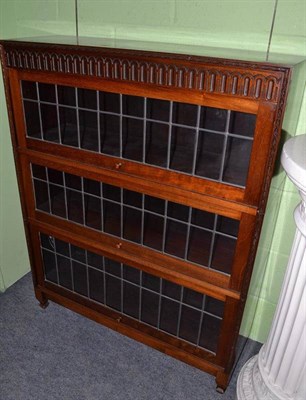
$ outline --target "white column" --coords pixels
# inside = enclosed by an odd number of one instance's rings
[[[240,372],[237,384],[237,400],[306,400],[306,394],[306,134],[290,139],[284,146],[282,156],[282,164],[288,176],[298,188],[302,201],[295,211],[294,216],[297,228],[278,304],[267,341],[258,354],[247,362]]]

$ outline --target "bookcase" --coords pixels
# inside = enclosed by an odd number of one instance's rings
[[[1,41],[1,56],[14,153],[35,292],[42,307],[50,300],[216,376],[217,388],[221,392],[226,389],[235,355],[235,348],[258,242],[277,150],[291,71],[290,67],[283,65],[117,48],[14,41]]]

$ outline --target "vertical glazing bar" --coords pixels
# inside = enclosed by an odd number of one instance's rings
[[[56,103],[57,117],[58,131],[59,143],[62,144],[61,133],[60,126],[60,122],[59,107],[58,96],[58,92],[57,85],[53,85],[55,86],[55,93]]]
[[[166,168],[169,169],[170,165],[171,148],[171,144],[172,126],[172,121],[173,107],[173,103],[174,102],[170,101],[170,105],[169,120],[168,140],[167,157],[167,164]]]
[[[142,282],[143,279],[142,274],[142,270],[140,270],[140,281],[139,288],[140,286],[139,297],[139,315],[138,317],[139,321],[141,320],[142,306],[142,287],[143,289]]]
[[[143,126],[143,158],[142,162],[145,163],[146,161],[146,115],[147,103],[147,99],[145,96],[144,101],[144,109]]]
[[[51,196],[50,191],[50,185],[49,178],[48,169],[47,167],[43,167],[45,168],[47,184],[48,197],[49,203],[49,213],[52,214]]]
[[[191,222],[192,214],[192,207],[189,207],[188,221],[187,226],[186,244],[185,245],[184,259],[187,260],[188,254],[189,243],[190,235]]]
[[[81,142],[80,129],[79,116],[78,99],[77,92],[77,88],[74,88],[75,93],[76,109],[77,128],[78,142],[78,148],[81,149]]]
[[[84,179],[85,178],[81,177],[81,181],[82,197],[82,204],[83,220],[83,224],[85,227],[85,200],[84,183]]]
[[[124,216],[123,199],[123,190],[124,189],[120,188],[120,236],[121,240],[123,238],[124,224]]]
[[[57,258],[57,252],[56,248],[55,241],[54,237],[50,236],[49,237],[49,242],[52,237],[52,242],[51,246],[54,248],[55,262],[56,271],[57,279],[57,283],[60,284],[59,277],[58,265]]]
[[[215,236],[216,232],[217,222],[218,215],[216,214],[215,213],[214,222],[212,237],[210,248],[209,256],[208,267],[209,269],[211,266],[212,260],[214,249]]]
[[[121,277],[120,275],[121,280],[120,278],[121,290],[121,303],[120,305],[121,309],[120,309],[122,314],[123,312],[123,293],[124,295],[123,290],[123,263],[120,263],[120,271]]]
[[[168,200],[165,200],[165,209],[164,218],[163,235],[162,251],[164,254],[165,250],[166,241],[167,219],[168,204]]]
[[[35,82],[36,86],[37,95],[38,103],[38,109],[40,125],[40,131],[42,140],[45,140],[44,135],[42,121],[41,111],[40,98],[39,91],[38,82]]]
[[[98,152],[102,151],[101,150],[101,143],[100,126],[100,112],[99,114],[100,106],[100,102],[99,91],[96,91],[97,107],[97,123],[98,145]]]
[[[63,186],[64,190],[65,206],[66,218],[68,221],[68,207],[67,194],[66,179],[65,174],[66,173],[62,172],[63,176]]]
[[[201,312],[200,320],[198,333],[196,345],[199,346],[200,339],[201,333],[201,329],[203,321],[205,307],[206,299],[206,295],[203,295],[202,303]]]
[[[85,250],[85,255],[86,271],[87,287],[87,297],[90,298],[90,293],[89,282],[89,278],[88,263],[88,257],[87,250]]]
[[[106,282],[105,265],[105,258],[106,257],[102,256],[103,264],[103,279],[104,277],[103,282],[103,295],[104,293],[103,298],[104,303],[106,306]]]
[[[119,94],[120,104],[120,136],[119,140],[120,138],[120,158],[122,158],[123,152],[123,137],[122,139],[123,129],[122,125],[123,123],[123,113],[122,98],[122,94]]]
[[[199,134],[200,118],[201,110],[201,106],[198,106],[197,113],[196,131],[195,138],[194,152],[193,157],[192,174],[193,175],[195,174],[197,159],[197,151]]]
[[[160,282],[159,289],[159,297],[158,312],[158,316],[157,329],[160,329],[160,323],[161,311],[161,307],[162,295],[161,297],[162,291],[162,280],[163,279],[159,278]]]
[[[180,299],[179,306],[179,311],[177,327],[176,333],[176,337],[179,337],[180,324],[181,320],[182,307],[183,299],[183,287],[181,287]]]
[[[100,192],[101,204],[100,202],[101,210],[101,231],[104,232],[104,209],[103,204],[104,206],[103,195],[103,184],[104,183],[100,182]]]
[[[141,218],[141,245],[143,245],[144,241],[144,220],[145,212],[144,214],[145,200],[145,196],[146,195],[142,194],[142,201]]]
[[[226,124],[223,147],[222,159],[220,168],[218,181],[222,181],[224,172],[225,162],[226,153],[228,137],[230,120],[231,115],[231,111],[229,109],[227,112],[227,117]]]
[[[69,242],[69,257],[70,263],[71,275],[72,285],[72,289],[73,293],[75,291],[74,286],[74,277],[72,263],[71,249],[71,245]]]

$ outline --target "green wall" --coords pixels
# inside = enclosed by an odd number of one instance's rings
[[[76,5],[74,0],[0,0],[0,38],[32,37],[53,34],[62,34],[75,36],[78,29],[80,36],[97,36],[103,38],[138,40],[156,41],[155,48],[166,49],[169,42],[178,53],[186,51],[184,45],[200,45],[230,49],[239,49],[277,53],[284,53],[306,57],[306,2],[302,0],[130,0],[77,0],[78,19],[76,24]],[[263,342],[266,338],[275,308],[295,229],[292,212],[299,201],[299,196],[278,164],[270,191],[269,201],[241,331],[244,335]],[[29,270],[29,262],[27,256],[9,135],[8,125],[4,102],[3,86],[0,86],[0,269],[0,291],[11,285]],[[306,71],[306,62],[299,65],[291,90],[283,128],[283,138],[306,132],[306,97],[305,93]]]

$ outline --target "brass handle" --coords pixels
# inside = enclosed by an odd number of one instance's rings
[[[115,169],[117,169],[117,170],[121,168],[122,167],[122,163],[120,162],[115,164]]]
[[[120,242],[116,244],[116,247],[119,249],[121,249],[122,245],[122,243]]]

